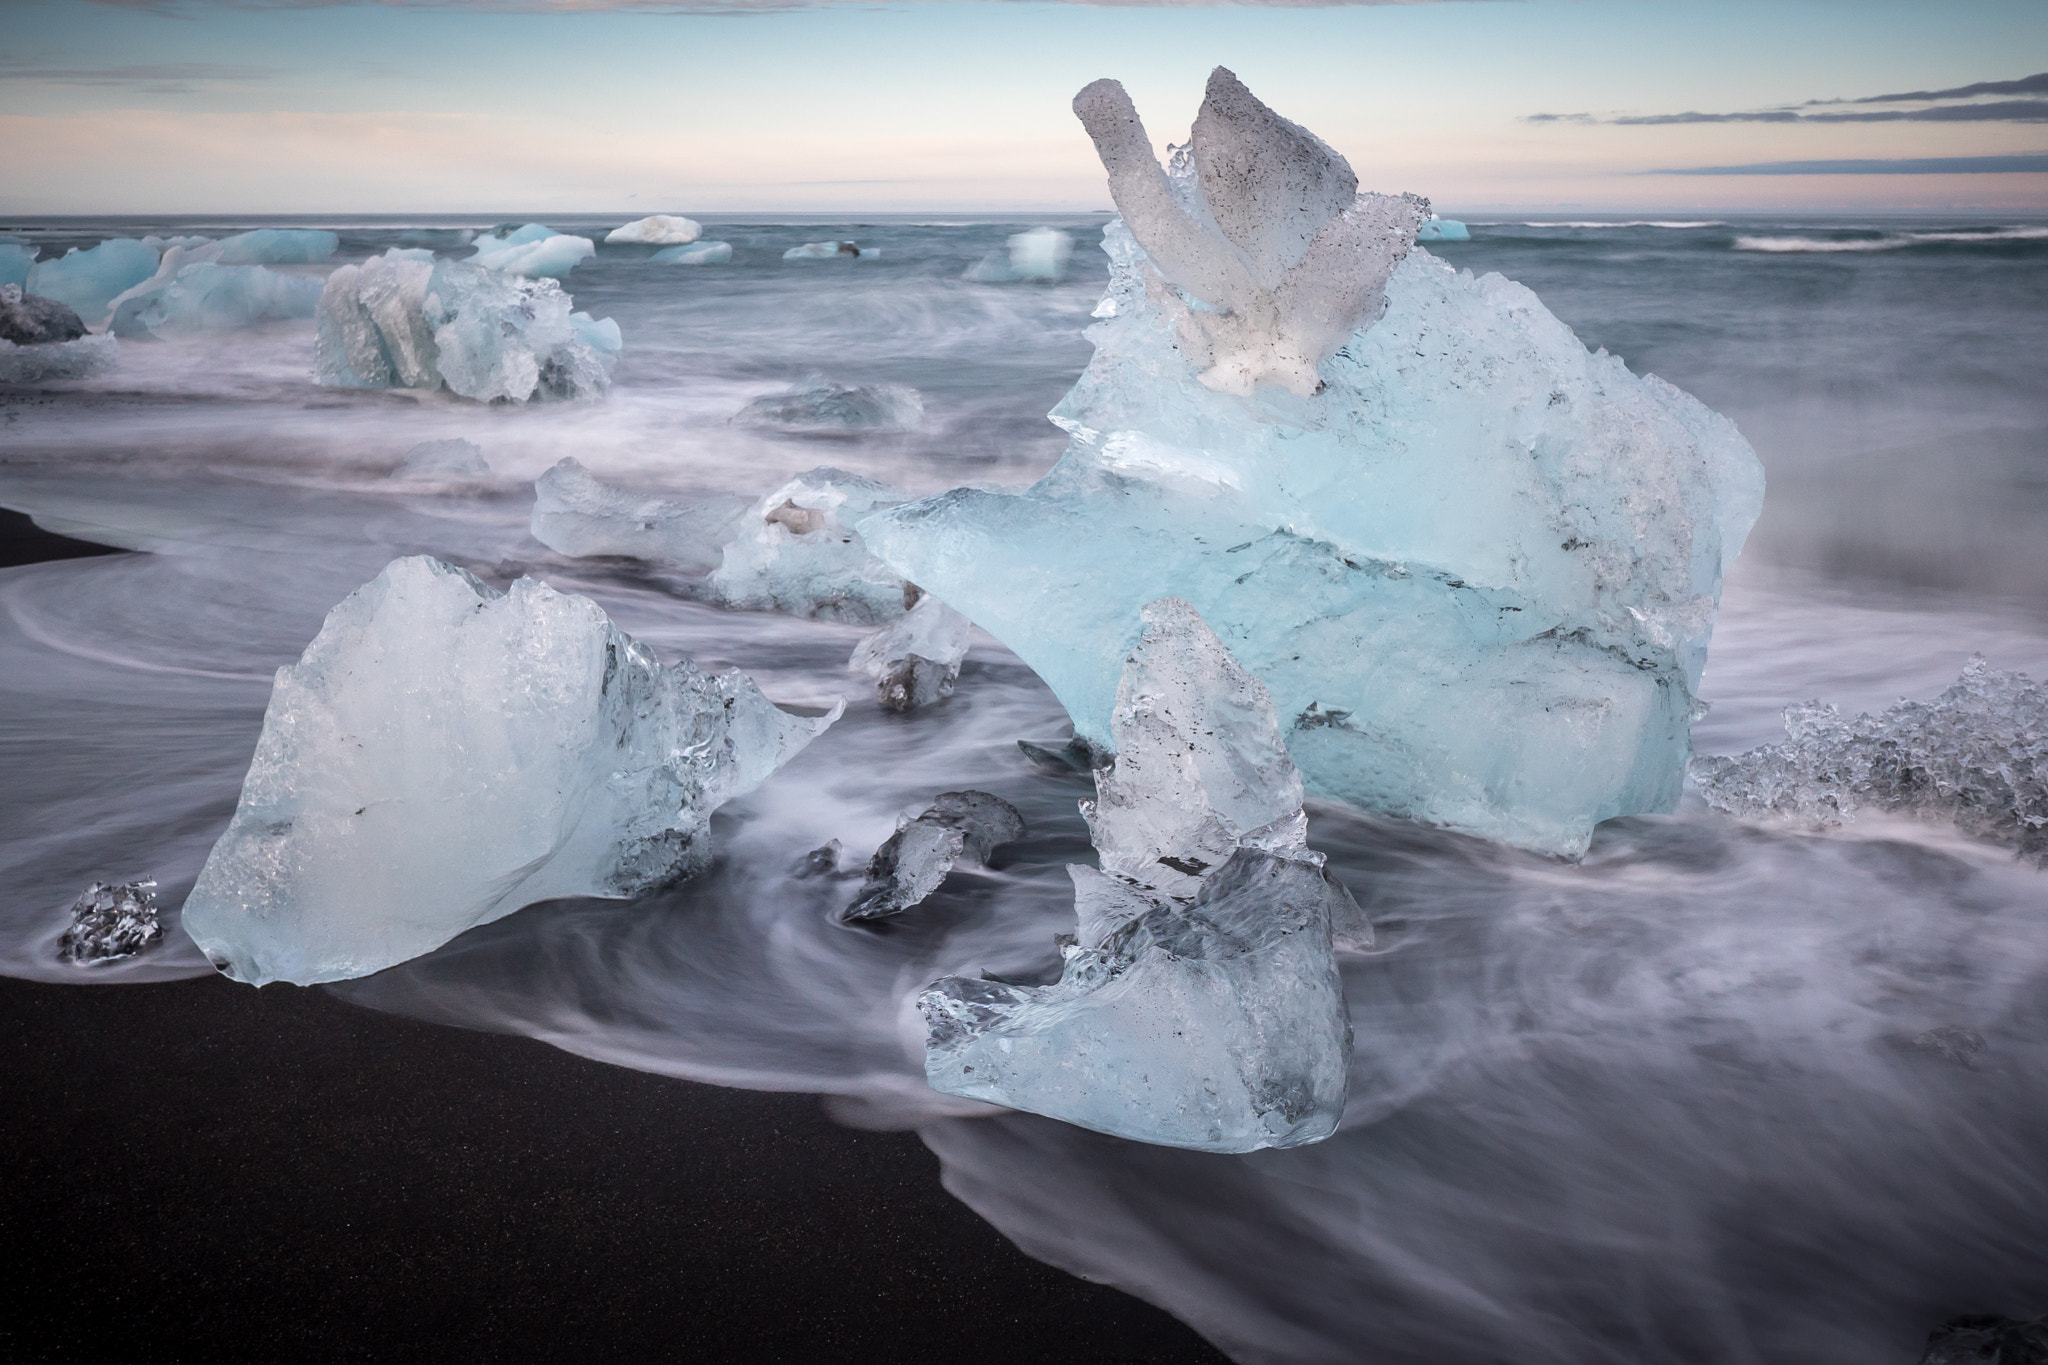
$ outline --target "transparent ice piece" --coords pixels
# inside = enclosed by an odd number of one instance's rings
[[[849,668],[874,680],[878,699],[886,711],[907,712],[934,704],[952,694],[970,643],[972,623],[928,593],[923,595],[909,612],[896,621],[861,639],[849,661]]]
[[[739,498],[714,497],[692,502],[637,495],[601,482],[573,458],[564,458],[535,481],[536,499],[531,521],[532,535],[552,550],[573,557],[624,556],[673,567],[690,574],[706,573],[720,563],[723,543],[733,534],[746,505]]]
[[[85,965],[122,959],[143,953],[163,937],[156,904],[157,883],[153,878],[122,884],[93,883],[70,908],[71,923],[59,940],[58,953],[63,960]]]
[[[985,865],[996,848],[1023,837],[1027,825],[1015,807],[988,792],[970,791],[940,793],[922,815],[905,823],[872,855],[863,887],[841,915],[848,921],[876,920],[896,915],[926,899],[962,859]]]

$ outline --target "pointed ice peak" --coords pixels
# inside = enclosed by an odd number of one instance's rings
[[[1191,152],[1206,203],[1220,231],[1244,252],[1260,285],[1272,290],[1300,259],[1319,229],[1353,205],[1358,193],[1358,179],[1345,159],[1312,132],[1280,116],[1256,98],[1228,69],[1218,66],[1210,75],[1204,100],[1192,129]]]

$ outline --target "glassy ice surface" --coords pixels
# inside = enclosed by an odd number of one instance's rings
[[[881,624],[903,615],[915,595],[904,581],[871,554],[854,524],[867,513],[901,502],[901,495],[885,484],[831,467],[820,466],[774,489],[739,517],[736,536],[725,545],[719,567],[708,578],[707,587],[713,598],[729,606],[865,625]]]
[[[2038,863],[2048,864],[2048,689],[2021,674],[1996,671],[1977,655],[1954,684],[1932,702],[1903,701],[1874,717],[1867,713],[1845,720],[1836,707],[1815,700],[1785,708],[1787,740],[1733,757],[1695,757],[1691,773],[1702,795],[1714,809],[1742,817],[1784,817],[1819,829],[1854,820],[1859,810],[1888,811],[1951,821],[1970,834],[2007,844]]]
[[[339,237],[334,231],[322,229],[283,229],[267,228],[240,233],[219,240],[216,261],[225,266],[251,265],[300,264],[324,262],[334,255],[339,246]]]
[[[812,375],[787,390],[762,396],[750,402],[733,417],[734,423],[808,434],[898,433],[916,430],[924,421],[923,399],[913,387],[892,384],[850,385],[835,382],[820,375]]]
[[[891,917],[921,903],[934,892],[962,859],[986,865],[995,849],[1024,837],[1026,821],[1013,805],[990,793],[970,790],[940,793],[920,816],[902,822],[896,832],[878,848],[868,864],[865,883],[841,915],[846,921],[869,921]],[[830,871],[829,864],[817,870]]]
[[[27,292],[58,300],[75,310],[89,326],[99,326],[106,321],[110,304],[116,296],[153,275],[158,267],[159,250],[134,239],[113,237],[90,248],[72,248],[62,257],[40,260],[31,266],[26,282]]]
[[[698,242],[702,232],[701,224],[681,215],[656,214],[633,221],[608,231],[603,240],[608,244],[641,243],[671,246]]]
[[[730,243],[721,241],[706,241],[683,245],[667,247],[654,253],[649,259],[650,263],[688,265],[701,265],[724,264],[731,262],[733,249]]]
[[[532,902],[566,895],[636,897],[701,868],[708,859],[707,824],[714,809],[760,784],[839,715],[805,719],[781,711],[741,672],[705,675],[685,659],[664,667],[646,647],[616,629],[597,605],[523,577],[501,595],[461,571],[423,556],[400,559],[334,609],[298,663],[280,670],[235,817],[209,857],[184,908],[184,928],[220,970],[249,983],[333,981],[380,971]]]
[[[901,713],[936,704],[952,694],[971,642],[972,622],[927,593],[899,619],[861,639],[849,660],[848,667],[874,681],[877,698],[885,710]]]
[[[135,882],[109,885],[95,881],[73,904],[70,911],[71,922],[58,943],[58,955],[66,961],[84,965],[121,960],[145,952],[163,937],[156,905],[157,882],[147,879]]]
[[[601,482],[572,457],[563,459],[535,481],[535,501],[531,522],[532,536],[551,549],[571,557],[626,556],[676,568],[688,573],[705,573],[719,565],[723,545],[735,532],[746,506],[738,497],[722,496],[691,503],[637,495]]]

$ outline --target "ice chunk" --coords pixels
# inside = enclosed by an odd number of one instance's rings
[[[571,557],[626,556],[677,568],[692,574],[708,572],[720,563],[723,543],[732,535],[747,505],[741,499],[724,497],[688,502],[636,495],[603,483],[572,458],[564,458],[535,482],[536,499],[531,521],[532,536],[551,549]]]
[[[848,260],[869,259],[879,256],[879,248],[862,248],[854,241],[825,241],[804,244],[787,249],[783,254],[783,260],[844,259]]]
[[[1006,252],[991,252],[967,272],[964,278],[979,283],[1032,282],[1057,282],[1062,278],[1073,250],[1073,240],[1070,234],[1052,228],[1039,228],[1008,237]]]
[[[633,897],[696,869],[707,856],[707,819],[724,802],[756,787],[840,714],[805,719],[780,711],[738,670],[709,677],[684,660],[665,667],[590,601],[523,578],[501,595],[459,570],[424,557],[400,558],[335,608],[298,663],[280,669],[235,817],[211,853],[184,910],[185,929],[223,972],[250,983],[331,981],[370,973],[430,950],[465,930],[539,900],[563,896]]]
[[[588,238],[563,234],[552,234],[532,240],[520,240],[520,233],[502,241],[492,238],[480,239],[470,260],[477,266],[518,276],[562,279],[581,262],[595,255],[595,246]]]
[[[446,388],[475,400],[596,397],[608,389],[619,342],[615,324],[571,315],[571,300],[554,281],[525,279],[462,262],[434,262],[431,251],[391,249],[382,256],[331,273],[316,307],[316,377],[320,383],[343,387]]]
[[[1461,242],[1470,240],[1469,230],[1465,224],[1457,220],[1443,219],[1432,213],[1418,231],[1416,241],[1421,242]]]
[[[867,625],[883,624],[902,615],[915,599],[915,589],[872,556],[854,524],[860,517],[903,500],[886,485],[827,466],[797,476],[758,501],[740,520],[737,536],[724,547],[720,565],[706,582],[711,594],[724,605]]]
[[[257,265],[227,265],[199,262],[178,265],[173,276],[159,285],[163,272],[142,286],[126,291],[114,304],[108,329],[121,336],[178,337],[241,330],[268,322],[313,317],[323,291],[322,280],[274,272]]]
[[[339,239],[336,233],[322,229],[283,229],[265,228],[237,234],[220,240],[218,262],[226,266],[318,263],[328,260],[339,247]]]
[[[494,227],[475,240],[475,244],[480,247],[494,246],[499,247],[524,245],[541,241],[558,234],[555,229],[541,223],[529,223],[522,225],[504,223]]]
[[[787,390],[751,400],[732,420],[735,424],[770,428],[803,434],[822,435],[908,432],[922,426],[924,415],[922,396],[913,388],[897,384],[843,385],[814,373]]]
[[[692,219],[677,215],[656,214],[633,221],[610,231],[604,239],[606,243],[638,243],[668,245],[679,245],[697,242],[702,232],[701,225]]]
[[[390,478],[402,482],[468,482],[488,480],[492,474],[479,446],[463,438],[447,438],[418,443],[409,449]]]
[[[117,341],[112,335],[85,336],[73,341],[20,346],[0,338],[0,384],[32,384],[41,382],[85,379],[114,369],[117,358]]]
[[[972,622],[931,595],[925,593],[911,610],[894,622],[861,639],[848,662],[851,669],[875,680],[877,699],[886,710],[901,713],[931,705],[951,695],[969,647]]]
[[[156,880],[148,879],[119,885],[95,882],[70,907],[71,923],[58,942],[59,958],[83,965],[116,960],[138,955],[163,937],[156,905]]]
[[[106,240],[89,249],[72,248],[64,257],[35,262],[30,271],[25,292],[55,299],[75,310],[92,327],[105,321],[113,298],[156,273],[160,252],[135,239],[117,238]]]
[[[0,285],[12,284],[26,288],[30,271],[36,260],[38,253],[35,249],[8,242],[0,242]]]
[[[1852,819],[1863,807],[1952,821],[1967,833],[2009,845],[2023,856],[2048,867],[2048,688],[2022,675],[1994,670],[1979,656],[1972,658],[1955,684],[1932,702],[1902,701],[1875,718],[1867,713],[1845,721],[1834,707],[1815,701],[1785,709],[1786,743],[1757,748],[1737,757],[1699,757],[1692,762],[1692,775],[1708,805],[1727,814],[1751,817],[1777,816],[1822,829]]]
[[[1120,660],[1138,636],[1142,605],[1169,594],[1187,599],[1272,695],[1291,756],[1316,791],[1367,808],[1571,857],[1583,852],[1598,820],[1674,807],[1683,784],[1693,702],[1724,574],[1762,505],[1762,468],[1733,425],[1676,388],[1586,348],[1528,289],[1492,275],[1474,279],[1417,250],[1386,281],[1387,310],[1322,365],[1323,391],[1304,398],[1268,387],[1246,398],[1197,381],[1174,309],[1134,237],[1115,222],[1103,234],[1112,269],[1089,368],[1051,416],[1073,437],[1058,466],[1021,494],[960,489],[863,518],[858,527],[874,554],[1013,648],[1060,696],[1082,740],[1108,747]]]
[[[731,244],[723,241],[706,241],[688,245],[669,247],[656,252],[648,259],[652,263],[687,265],[725,264],[731,262],[733,251]]]
[[[921,816],[906,822],[873,854],[862,889],[841,915],[847,921],[869,921],[893,916],[918,904],[933,893],[962,858],[985,866],[995,848],[1023,837],[1027,825],[1015,807],[988,792],[973,791],[941,793]]]
[[[59,301],[25,293],[18,283],[0,284],[0,339],[18,346],[31,346],[74,341],[87,335],[87,328],[76,312]]]

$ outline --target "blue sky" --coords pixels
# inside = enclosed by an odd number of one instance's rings
[[[1946,174],[1942,160],[2048,154],[2048,123],[2001,95],[1876,107],[1804,103],[1939,90],[2048,72],[2048,5],[2032,0],[1511,0],[1415,5],[1105,6],[1012,0],[813,3],[770,13],[650,13],[577,0],[574,12],[520,12],[465,4],[11,1],[0,35],[0,212],[409,212],[1029,209],[1108,207],[1101,173],[1067,103],[1081,84],[1107,74],[1126,82],[1157,142],[1184,137],[1211,65],[1228,64],[1265,100],[1343,150],[1370,188],[1427,193],[1445,210],[2048,208],[2048,172]],[[1856,173],[1657,174],[1780,162],[1861,163]],[[1616,123],[1617,117],[1775,112],[1775,121]],[[1928,116],[1925,110],[1996,104],[2012,116]],[[1842,110],[1851,121],[1785,120],[1784,112]],[[1871,173],[1894,159],[1916,163],[1914,174]]]

